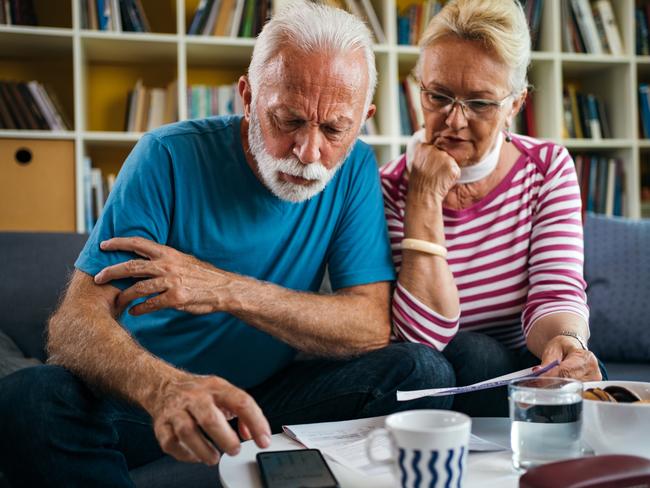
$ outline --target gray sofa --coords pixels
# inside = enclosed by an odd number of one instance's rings
[[[591,346],[604,361],[612,379],[622,379],[650,381],[650,335],[647,330],[650,323],[650,221],[639,222],[588,216],[585,225],[585,275],[588,285],[592,334]],[[56,306],[60,295],[73,268],[73,263],[87,238],[83,234],[0,233],[0,332],[18,346],[12,349],[0,340],[0,348],[5,344],[4,352],[0,349],[0,374],[44,360],[44,324]],[[179,463],[170,458],[163,459],[132,471],[132,476],[138,487],[194,486],[218,486],[218,469]],[[2,478],[0,473],[0,488],[4,488]]]
[[[73,264],[86,240],[87,235],[68,233],[59,234],[41,233],[0,233],[0,331],[0,377],[22,367],[26,367],[45,360],[44,346],[44,327],[48,317],[56,308],[61,291],[65,289],[67,281],[73,269]],[[185,486],[213,488],[221,486],[219,482],[218,467],[211,468],[203,465],[180,463],[168,456],[131,471],[131,476],[138,488],[153,487],[160,488]],[[0,488],[10,487],[0,472]],[[2,383],[0,379],[0,396],[2,393]]]

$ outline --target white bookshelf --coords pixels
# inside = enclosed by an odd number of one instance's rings
[[[197,0],[171,0],[171,4],[144,1],[146,12],[159,6],[170,9],[168,15],[175,15],[176,33],[114,33],[82,29],[78,0],[49,0],[60,3],[71,12],[70,27],[30,27],[0,26],[0,60],[33,63],[32,69],[36,70],[41,59],[60,60],[62,65],[71,65],[72,106],[69,115],[74,117],[74,130],[63,132],[33,131],[0,131],[0,138],[74,140],[76,177],[76,214],[77,230],[84,231],[82,166],[84,155],[108,148],[121,148],[125,155],[142,134],[121,132],[118,127],[105,127],[97,121],[97,113],[112,110],[105,100],[98,100],[91,87],[108,69],[133,71],[134,76],[156,72],[163,81],[177,80],[179,117],[182,121],[187,118],[185,92],[192,79],[207,71],[223,73],[224,79],[233,82],[247,67],[255,41],[250,39],[189,36],[185,33]],[[617,156],[624,160],[626,177],[625,200],[625,215],[636,218],[641,215],[640,187],[640,167],[642,160],[650,165],[650,141],[638,138],[637,88],[640,81],[650,81],[650,57],[634,56],[634,0],[612,0],[626,55],[620,56],[562,53],[561,48],[560,0],[545,0],[540,33],[542,50],[534,52],[529,78],[535,89],[535,117],[539,137],[562,143],[573,151],[585,151]],[[397,45],[396,8],[393,0],[372,0],[386,34],[387,43],[374,45],[379,81],[376,95],[378,135],[362,137],[375,149],[380,165],[398,156],[409,138],[400,135],[398,95],[399,79],[412,70],[418,57],[417,47]],[[564,80],[578,80],[587,89],[602,97],[607,105],[614,138],[599,140],[562,139],[562,91]],[[127,89],[110,103],[126,105]]]

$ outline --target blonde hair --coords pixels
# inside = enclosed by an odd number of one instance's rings
[[[426,29],[419,44],[420,56],[416,68],[417,75],[421,76],[421,61],[424,50],[445,36],[456,36],[460,39],[479,42],[488,50],[496,54],[510,69],[509,83],[512,93],[521,94],[528,86],[527,71],[531,56],[531,42],[527,21],[521,5],[515,0],[452,0],[436,15],[432,19]]]

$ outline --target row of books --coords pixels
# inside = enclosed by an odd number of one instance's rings
[[[624,51],[619,29],[610,0],[597,0],[591,4],[588,0],[568,0],[561,2],[562,14],[562,31],[563,50],[566,52],[623,55]]]
[[[540,41],[540,37],[539,35],[544,4],[544,0],[519,0],[525,12],[529,28],[531,40],[532,49],[535,50],[539,49]]]
[[[271,14],[283,8],[291,0],[201,0],[194,13],[187,34],[192,35],[242,37],[249,38],[256,37]],[[323,2],[347,10],[356,15],[366,22],[372,30],[378,42],[386,42],[384,33],[370,0],[323,0]]]
[[[0,0],[0,25],[29,25],[34,26],[38,25],[38,19],[34,7],[33,0]]]
[[[524,105],[515,119],[513,126],[511,129],[514,133],[526,135],[533,137],[537,137],[537,131],[535,117],[533,94],[529,92],[526,98]]]
[[[83,163],[83,184],[84,212],[86,232],[90,232],[94,226],[102,212],[109,194],[114,185],[116,177],[115,173],[110,173],[104,176],[101,169],[92,166],[92,161],[90,157],[85,157]]]
[[[141,0],[80,0],[81,25],[85,29],[120,32],[151,32],[151,28],[142,5]]]
[[[564,122],[563,133],[564,137],[577,138],[599,139],[612,137],[605,104],[602,99],[591,93],[583,93],[578,91],[578,86],[573,83],[567,83],[563,95],[563,116]]]
[[[644,5],[640,5],[635,8],[636,40],[636,54],[641,55],[650,55],[650,32],[649,28],[650,24],[650,3],[645,3]]]
[[[5,81],[0,80],[0,129],[37,130],[72,130],[72,124],[66,116],[58,99],[51,88],[36,81],[23,82]]]
[[[583,211],[594,212],[612,216],[624,216],[624,192],[625,186],[623,160],[595,155],[579,154],[574,156],[575,165],[581,193]]]
[[[424,115],[421,107],[420,98],[420,91],[419,84],[413,75],[409,75],[399,83],[399,103],[400,125],[400,131],[402,135],[411,135],[424,125]]]
[[[237,83],[233,84],[216,86],[198,85],[193,85],[187,88],[187,101],[188,115],[190,119],[200,118],[218,115],[243,114],[243,103],[237,91]]]
[[[142,132],[150,130],[165,124],[171,123],[178,120],[178,109],[177,82],[173,81],[164,88],[153,88],[145,87],[141,79],[136,82],[134,89],[130,91],[127,97],[127,107],[124,126],[126,131],[133,132]]]
[[[398,1],[397,6],[398,10],[397,17],[397,40],[399,45],[417,45],[431,18],[439,12],[446,2],[446,0],[420,0],[416,1]]]
[[[187,33],[193,35],[243,37],[256,37],[271,13],[271,0],[257,1],[251,0],[201,0],[195,11]]]

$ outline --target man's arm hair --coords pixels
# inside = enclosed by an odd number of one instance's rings
[[[178,378],[184,374],[142,348],[117,321],[119,311],[116,306],[116,299],[121,290],[109,285],[97,285],[88,274],[75,270],[61,305],[49,320],[47,346],[48,362],[65,367],[91,385],[109,391],[145,408],[168,382]]]
[[[244,321],[302,351],[322,356],[339,357],[353,356],[386,346],[390,337],[390,282],[380,282],[345,288],[329,295],[293,291],[268,283],[245,277],[239,277],[233,280],[228,294],[231,299],[227,311]]]

